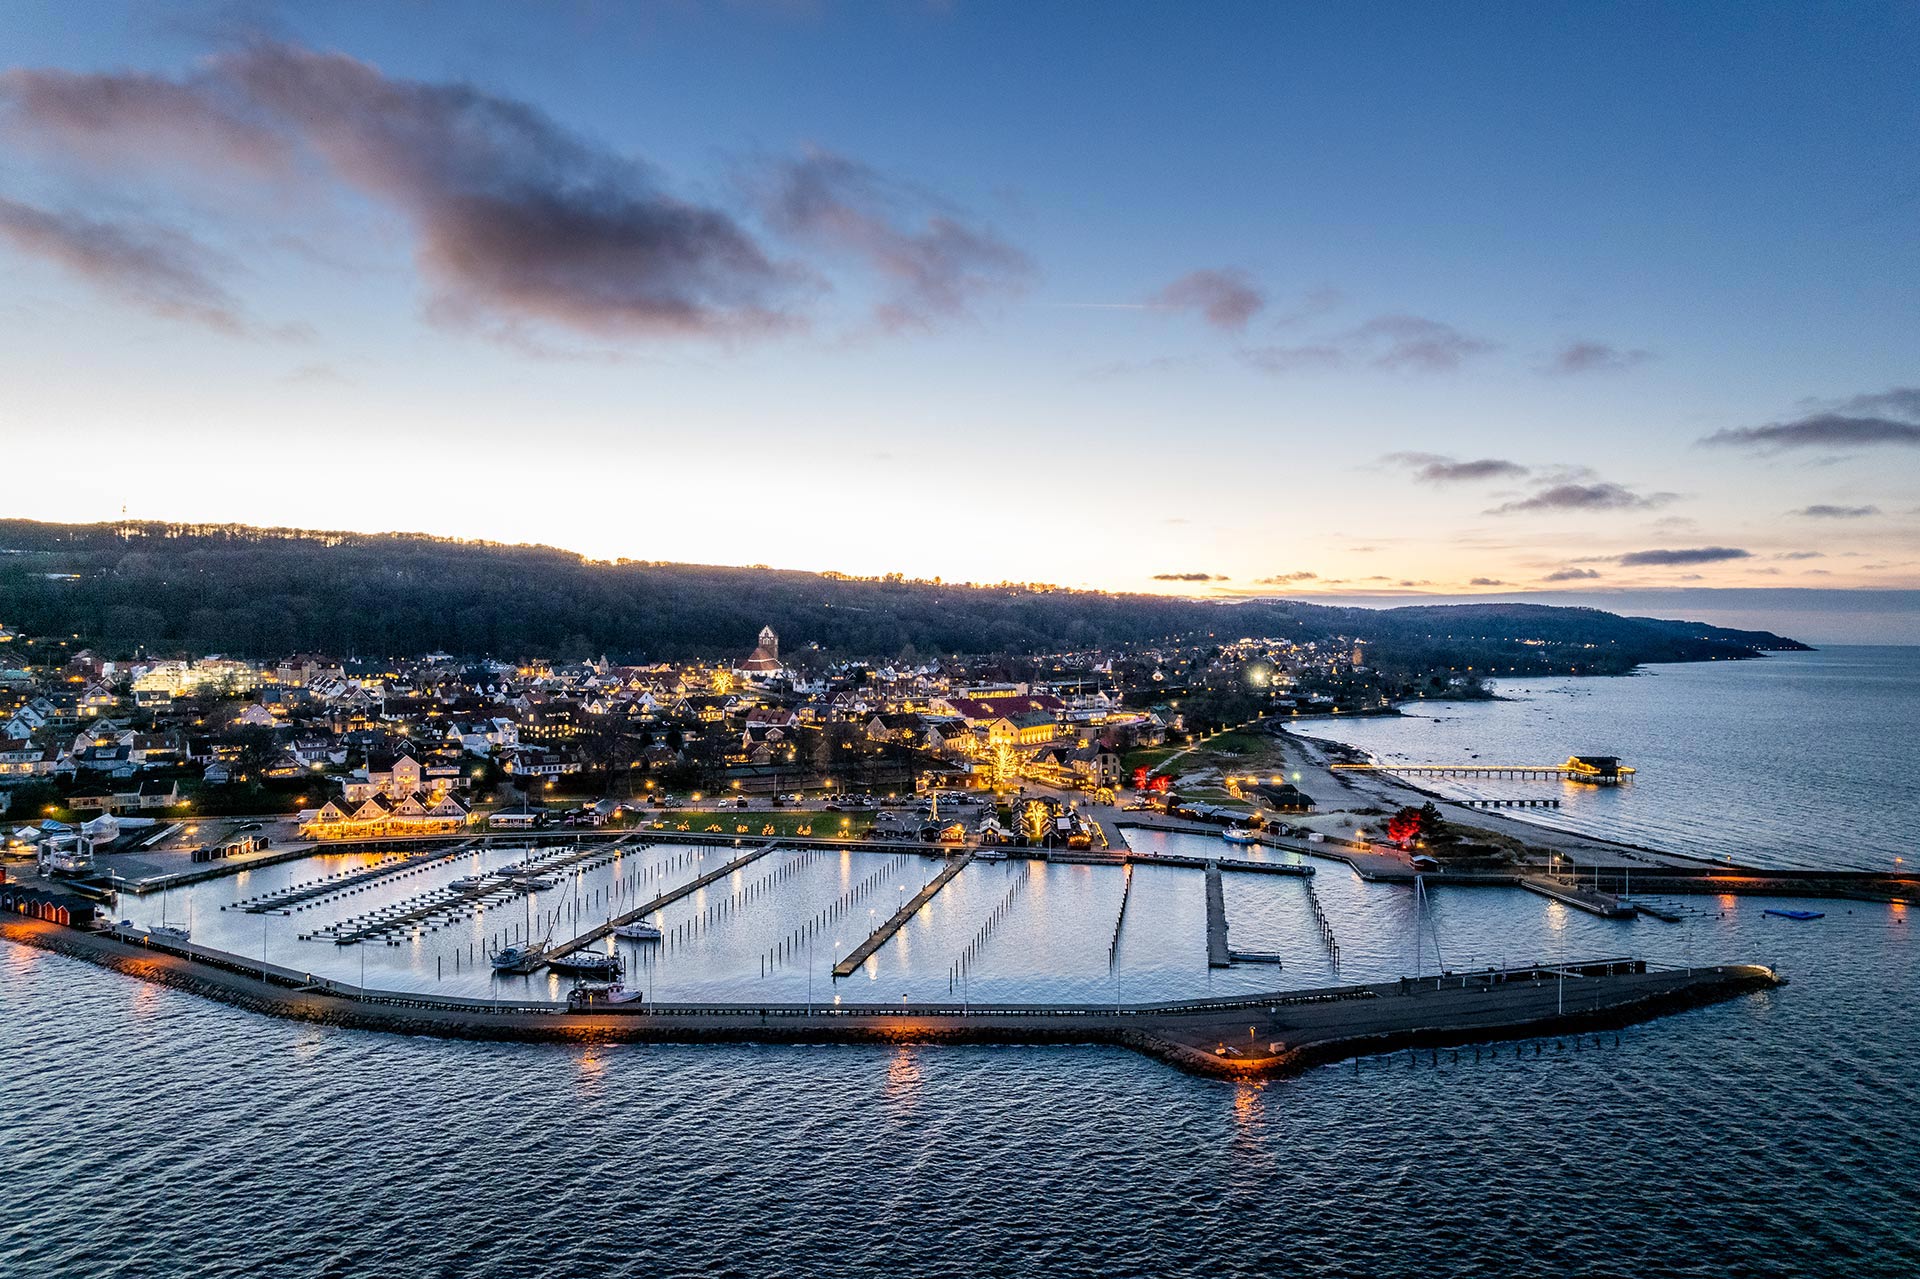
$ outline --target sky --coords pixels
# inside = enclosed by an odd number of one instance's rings
[[[436,534],[563,546],[589,555],[1192,594],[1350,599],[1532,598],[1777,628],[1812,640],[1920,642],[1920,9],[1920,4],[1427,5],[824,3],[150,5],[12,0],[0,53],[0,454],[12,476],[0,514],[72,522],[131,517]]]

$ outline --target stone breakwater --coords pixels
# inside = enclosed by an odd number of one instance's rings
[[[1768,969],[1740,964],[1655,972],[1631,960],[1612,960],[1548,969],[1513,969],[1230,999],[1108,1008],[1090,1006],[969,1008],[905,1004],[897,1007],[807,1008],[795,1005],[655,1005],[640,1009],[570,1011],[561,1005],[501,1004],[369,992],[364,998],[304,983],[297,976],[200,955],[174,954],[107,935],[24,919],[0,922],[0,938],[48,950],[265,1015],[347,1028],[442,1038],[568,1043],[1104,1044],[1125,1047],[1191,1073],[1237,1079],[1281,1077],[1344,1058],[1406,1048],[1425,1048],[1612,1029],[1778,986],[1780,981]]]

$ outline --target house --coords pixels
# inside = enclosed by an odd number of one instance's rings
[[[357,803],[342,797],[330,799],[300,824],[302,836],[324,840],[353,839],[386,836],[446,834],[464,829],[475,820],[471,810],[454,795],[417,792],[396,797],[377,793]]]

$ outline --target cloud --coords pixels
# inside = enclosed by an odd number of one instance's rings
[[[1627,553],[1616,557],[1616,562],[1624,566],[1673,566],[1694,565],[1749,558],[1751,553],[1743,549],[1724,547],[1703,547],[1683,549],[1656,549]]]
[[[1375,317],[1347,336],[1356,347],[1373,352],[1372,363],[1377,367],[1393,371],[1442,372],[1454,370],[1471,357],[1498,349],[1496,344],[1464,333],[1449,324],[1428,318],[1404,314],[1392,314]]]
[[[1624,349],[1607,343],[1592,341],[1574,341],[1556,351],[1542,371],[1551,375],[1565,376],[1597,372],[1618,372],[1641,365],[1653,359],[1652,352],[1641,349]]]
[[[1702,443],[1709,446],[1743,447],[1768,452],[1800,448],[1869,447],[1883,445],[1920,447],[1920,388],[1896,387],[1884,392],[1857,396],[1840,403],[1837,407],[1762,426],[1724,429],[1703,438]]]
[[[1318,579],[1318,574],[1311,571],[1298,571],[1294,572],[1273,575],[1256,579],[1256,584],[1273,586],[1293,584]]]
[[[1166,582],[1194,582],[1227,581],[1231,579],[1225,575],[1219,575],[1203,572],[1183,572],[1154,574],[1152,580]]]
[[[1462,461],[1442,455],[1414,452],[1399,452],[1385,456],[1381,461],[1411,469],[1415,481],[1432,484],[1447,484],[1526,476],[1530,472],[1527,467],[1507,459],[1485,458]]]
[[[1544,577],[1545,582],[1560,582],[1597,579],[1603,576],[1595,570],[1587,568],[1569,568],[1558,569]]]
[[[1821,558],[1825,558],[1825,553],[1817,551],[1802,551],[1784,552],[1774,558],[1783,560],[1794,561]]]
[[[1166,285],[1149,300],[1163,309],[1198,312],[1211,326],[1226,330],[1241,330],[1267,304],[1265,295],[1242,270],[1229,268],[1196,270]]]
[[[1337,347],[1321,344],[1275,345],[1242,349],[1235,354],[1241,362],[1258,371],[1276,375],[1298,372],[1337,368],[1345,363],[1346,355]]]
[[[1534,511],[1588,511],[1650,508],[1675,499],[1675,494],[1667,493],[1641,494],[1611,481],[1590,484],[1570,483],[1552,485],[1526,498],[1505,503],[1486,512],[1494,515]]]
[[[1482,577],[1477,577],[1470,580],[1469,585],[1480,587],[1492,587],[1510,585],[1505,580]]]
[[[1879,507],[1872,505],[1847,506],[1824,504],[1815,504],[1797,510],[1790,513],[1803,517],[1825,519],[1856,519],[1869,517],[1881,514]]]
[[[55,212],[0,196],[0,238],[23,253],[50,261],[98,288],[150,312],[170,318],[187,320],[233,335],[251,328],[236,300],[212,276],[218,264],[215,255],[186,233],[154,225],[96,219],[72,212]]]
[[[415,261],[432,290],[430,313],[467,325],[544,322],[602,336],[760,333],[794,325],[782,302],[801,280],[798,271],[774,263],[749,232],[724,211],[667,195],[645,165],[576,136],[527,103],[459,83],[432,83],[387,75],[369,62],[286,44],[261,43],[214,57],[180,83],[134,74],[73,75],[33,70],[9,72],[0,87],[14,131],[89,157],[128,156],[152,144],[163,158],[275,185],[325,177],[398,214],[412,230]]]
[[[1026,255],[982,227],[969,224],[924,191],[889,178],[856,160],[817,148],[796,159],[777,164],[761,193],[766,219],[776,230],[799,240],[859,258],[889,283],[890,295],[875,307],[875,319],[887,330],[925,329],[940,321],[966,315],[974,302],[989,295],[1013,293],[1025,285],[1034,270]]]

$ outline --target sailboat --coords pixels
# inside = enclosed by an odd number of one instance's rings
[[[523,893],[523,900],[526,918],[523,933],[525,940],[519,944],[489,950],[489,961],[496,972],[526,973],[543,963],[549,949],[551,934],[536,943],[531,936],[531,893]]]
[[[167,922],[167,914],[169,895],[168,890],[163,890],[162,899],[162,921],[159,925],[151,926],[146,930],[150,937],[157,937],[168,940],[183,942],[190,940],[191,933],[188,927],[170,926]]]

